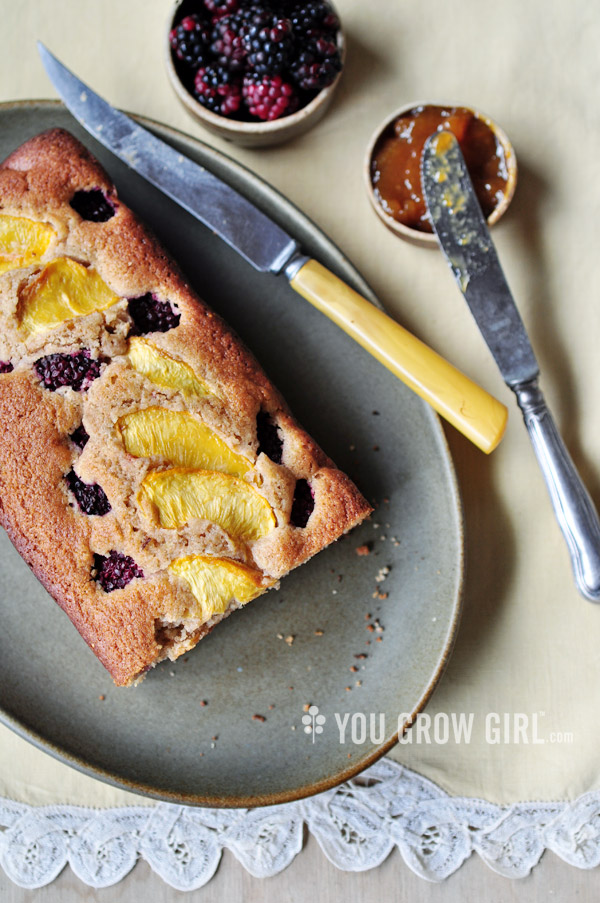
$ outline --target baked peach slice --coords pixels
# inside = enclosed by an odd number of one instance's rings
[[[19,313],[21,329],[28,334],[41,332],[55,327],[67,321],[109,308],[119,300],[118,296],[113,292],[92,267],[87,267],[67,256],[52,261],[43,268],[35,280],[22,289],[19,294]]]
[[[212,394],[204,380],[197,376],[193,369],[185,363],[174,358],[145,339],[138,337],[132,337],[129,341],[128,360],[133,368],[152,382],[157,385],[179,391],[188,396],[205,397]]]
[[[175,560],[169,566],[169,571],[186,582],[199,604],[199,611],[190,613],[203,621],[207,621],[216,614],[223,614],[233,599],[243,605],[265,592],[267,587],[263,585],[260,572],[243,564],[224,558],[199,555],[194,555]]]
[[[27,218],[7,215],[0,215],[0,274],[12,270],[28,266],[39,260],[47,250],[55,233],[53,228],[49,224],[35,221]]]
[[[149,407],[123,416],[117,423],[126,451],[135,457],[159,457],[171,464],[180,467],[224,472],[242,478],[253,466],[248,459],[232,451],[226,443],[212,430],[192,414],[159,407]]]
[[[248,483],[232,475],[210,471],[175,468],[161,472],[151,472],[143,480],[139,496],[139,502],[142,509],[158,521],[161,527],[173,529],[185,526],[194,519],[205,520],[218,525],[231,537],[244,541],[256,540],[268,534],[276,525],[275,516],[268,502]]]

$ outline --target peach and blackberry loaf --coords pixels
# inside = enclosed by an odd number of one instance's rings
[[[189,650],[223,618],[277,583],[281,577],[361,521],[372,510],[357,489],[295,421],[282,398],[247,349],[218,316],[197,297],[157,241],[118,197],[110,178],[86,149],[69,133],[55,128],[24,143],[0,167],[0,519],[12,542],[120,686],[131,684],[158,662]]]

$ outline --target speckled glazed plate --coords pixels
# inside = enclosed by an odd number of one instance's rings
[[[212,234],[125,167],[84,133],[61,105],[50,101],[0,105],[0,159],[33,134],[56,125],[71,129],[105,165],[124,199],[154,228],[203,297],[238,331],[284,394],[297,417],[377,507],[372,519],[284,579],[280,591],[269,592],[226,621],[183,660],[158,666],[137,688],[118,689],[62,612],[42,588],[1,533],[0,705],[4,723],[62,761],[107,782],[161,799],[209,806],[253,806],[293,800],[321,791],[353,776],[388,750],[396,742],[399,715],[417,712],[427,701],[448,659],[458,620],[462,578],[462,523],[454,472],[440,424],[431,410],[330,322],[294,293],[283,278],[257,274]],[[305,249],[368,296],[369,288],[331,242],[289,202],[241,166],[193,139],[153,123],[146,123],[165,139],[245,193],[299,239]],[[305,706],[315,705],[325,720],[319,733],[304,731]],[[361,731],[371,712],[385,718],[384,734]],[[355,553],[361,545],[369,545],[369,556]],[[338,726],[347,717],[344,744]]]

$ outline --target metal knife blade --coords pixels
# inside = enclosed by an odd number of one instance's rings
[[[576,584],[581,593],[591,601],[600,602],[600,521],[594,505],[561,438],[538,384],[539,368],[524,326],[505,278],[485,220],[478,202],[457,140],[448,130],[431,135],[425,144],[421,166],[422,186],[432,224],[445,257],[507,384],[514,391],[550,494],[555,514],[568,545]]]
[[[442,249],[481,332],[495,359],[506,383],[510,386],[533,379],[540,371],[524,326],[506,280],[485,220],[474,192],[466,165],[458,143],[451,132],[445,131],[430,137],[425,147],[422,162],[423,187],[430,215]]]
[[[38,44],[43,63],[56,89],[70,111],[91,134],[132,168],[216,233],[254,267],[263,272],[284,273],[291,287],[336,324],[487,454],[494,449],[502,438],[507,418],[507,408],[377,307],[360,295],[317,261],[303,254],[294,239],[244,197],[217,177],[178,152],[103,100],[64,66],[43,45]]]
[[[221,180],[162,141],[124,114],[112,107],[71,72],[42,44],[38,42],[39,53],[47,73],[68,109],[94,138],[172,199],[214,231],[259,271],[279,273],[299,250],[295,240],[250,202]]]

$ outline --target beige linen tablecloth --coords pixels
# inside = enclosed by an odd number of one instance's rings
[[[567,552],[514,400],[504,384],[438,252],[408,246],[387,232],[369,207],[362,181],[363,156],[372,131],[382,119],[406,102],[423,100],[470,104],[495,118],[511,135],[521,167],[518,188],[510,211],[493,235],[541,364],[545,392],[572,453],[596,500],[600,502],[600,383],[597,370],[600,333],[600,186],[596,178],[600,128],[598,105],[600,21],[595,4],[581,0],[564,3],[470,0],[431,0],[422,4],[385,0],[337,0],[348,39],[348,61],[341,88],[327,117],[308,135],[276,149],[244,150],[207,135],[176,103],[162,65],[164,31],[170,5],[166,0],[0,0],[3,46],[0,58],[0,101],[54,97],[34,48],[38,38],[116,105],[180,128],[237,158],[275,186],[314,219],[349,256],[394,316],[510,406],[510,422],[502,446],[488,459],[452,430],[447,431],[464,499],[468,558],[464,613],[454,655],[427,712],[474,716],[471,743],[420,742],[396,747],[390,754],[453,793],[496,801],[569,799],[600,786],[600,729],[596,716],[600,701],[600,608],[583,600],[574,589]],[[0,794],[24,802],[114,806],[143,800],[84,777],[1,728],[0,733]],[[526,726],[517,743],[509,734],[485,736],[486,717],[504,726],[504,714]]]

